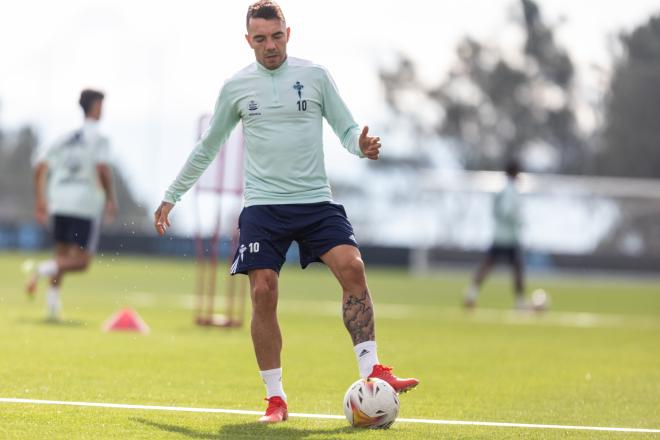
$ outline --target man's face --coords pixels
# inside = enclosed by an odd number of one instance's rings
[[[286,46],[289,39],[290,29],[286,27],[285,22],[275,19],[251,18],[248,23],[246,39],[250,46],[254,51],[256,60],[262,65],[268,69],[272,70],[277,68],[286,60]]]
[[[103,100],[99,99],[95,99],[92,103],[89,109],[89,111],[86,117],[90,119],[96,120],[100,120],[102,113]]]

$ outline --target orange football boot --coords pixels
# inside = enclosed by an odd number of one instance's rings
[[[268,401],[268,406],[266,410],[265,415],[258,419],[259,422],[268,424],[277,423],[288,420],[288,410],[287,403],[279,396],[274,396],[266,400]]]
[[[392,368],[377,363],[373,368],[371,374],[367,377],[371,378],[375,378],[383,380],[393,387],[397,393],[403,393],[408,391],[415,387],[419,384],[419,380],[414,378],[399,378],[391,373]]]

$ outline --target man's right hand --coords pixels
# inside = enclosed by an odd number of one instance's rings
[[[156,230],[159,235],[164,235],[166,230],[170,225],[168,217],[170,212],[174,206],[172,203],[167,202],[163,201],[154,214],[154,225]]]
[[[48,211],[47,204],[45,200],[40,199],[36,201],[35,208],[35,217],[38,223],[45,225],[47,224],[48,216]]]

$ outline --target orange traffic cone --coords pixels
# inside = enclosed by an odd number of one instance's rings
[[[104,331],[128,331],[139,332],[143,334],[149,333],[149,327],[138,314],[138,313],[130,308],[126,307],[113,315],[104,323],[103,328]]]

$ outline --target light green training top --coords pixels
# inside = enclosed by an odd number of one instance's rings
[[[39,158],[39,162],[45,163],[48,167],[48,210],[51,215],[63,215],[89,219],[96,219],[101,215],[105,198],[99,180],[97,169],[97,165],[108,163],[109,155],[109,140],[98,131],[98,123],[91,120],[86,120],[82,128],[66,135],[54,144]]]
[[[516,187],[515,181],[511,178],[507,178],[507,183],[504,189],[496,195],[493,207],[494,227],[493,243],[497,245],[508,246],[518,246],[520,239],[521,215],[521,206],[520,195]]]
[[[209,127],[193,150],[177,177],[165,193],[165,202],[176,203],[195,183],[212,161],[238,121],[242,120],[245,143],[245,206],[271,204],[293,204],[333,201],[325,169],[322,136],[322,118],[325,117],[345,148],[353,154],[363,157],[358,145],[359,129],[326,69],[309,61],[289,57],[279,68],[270,70],[255,62],[237,73],[225,83],[220,92]]]

